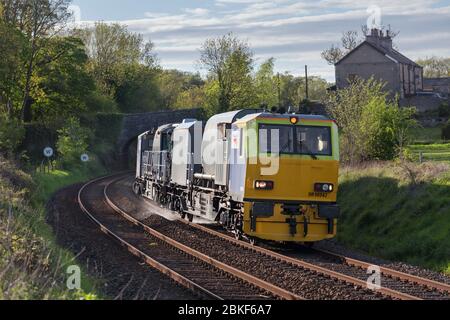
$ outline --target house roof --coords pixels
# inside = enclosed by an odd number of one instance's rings
[[[393,62],[398,63],[410,65],[417,67],[422,68],[421,66],[416,63],[399,52],[393,49],[389,50],[379,45],[377,45],[373,43],[366,40],[366,41],[362,42],[361,44],[351,51],[334,65],[338,65],[348,57],[358,50],[358,49],[364,45],[368,45],[393,61]]]

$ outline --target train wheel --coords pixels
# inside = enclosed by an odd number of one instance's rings
[[[190,214],[188,214],[187,217],[189,222],[192,223],[194,219],[194,215]]]
[[[255,246],[257,245],[257,241],[256,238],[251,237],[250,239],[249,237],[249,241],[250,245]]]
[[[235,230],[234,233],[236,241],[237,240],[242,240],[242,234],[239,230]]]
[[[185,220],[186,218],[186,213],[182,212],[184,213],[181,213],[181,219]]]

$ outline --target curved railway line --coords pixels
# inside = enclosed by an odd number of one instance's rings
[[[435,299],[450,299],[450,285],[381,267],[383,278],[382,287],[375,291],[367,289],[367,270],[372,264],[323,251],[310,250],[308,254],[287,252],[278,249],[255,246],[209,227],[190,223],[183,220],[169,221],[155,215],[146,220],[140,221],[124,210],[116,200],[121,193],[117,183],[127,178],[126,174],[122,174],[95,180],[83,186],[78,195],[78,200],[83,211],[106,233],[118,241],[132,253],[180,284],[198,293],[200,297],[208,299],[310,299],[365,299],[369,300],[386,299],[414,300]],[[157,205],[150,203],[155,211],[161,209]]]

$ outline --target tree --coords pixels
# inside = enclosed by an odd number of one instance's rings
[[[25,80],[24,80],[21,111],[22,120],[29,121],[32,119],[31,107],[33,103],[33,99],[30,95],[30,91],[32,87],[32,79],[38,54],[47,45],[47,41],[57,34],[63,29],[70,16],[68,9],[70,2],[69,0],[0,0],[3,7],[3,20],[9,25],[13,26],[22,32],[27,37],[29,48],[27,54],[25,66],[26,66]]]
[[[21,32],[10,26],[0,20],[0,105],[0,111],[4,112],[9,119],[17,116],[17,110],[16,106],[21,103],[22,95],[20,85],[23,81],[24,68],[23,63],[27,53],[26,39]]]
[[[128,65],[124,70],[125,72],[126,80],[119,86],[116,89],[115,99],[118,104],[119,110],[124,113],[138,113],[154,111],[159,111],[163,109],[161,98],[160,89],[158,85],[157,71],[140,64]]]
[[[58,139],[56,144],[58,153],[61,158],[64,167],[71,166],[77,166],[77,164],[82,164],[80,159],[81,155],[87,152],[88,144],[88,139],[91,133],[88,129],[84,128],[80,125],[79,119],[72,117],[67,120],[66,125],[58,131]]]
[[[274,71],[274,58],[271,58],[266,61],[262,63],[255,77],[255,85],[257,94],[258,104],[260,105],[264,104],[270,107],[273,106],[278,105],[278,82],[275,78]]]
[[[450,77],[450,58],[436,57],[430,57],[432,58],[421,59],[416,62],[424,68],[424,77],[429,78],[433,78]]]
[[[13,118],[9,118],[4,114],[0,114],[0,153],[6,154],[9,158],[13,158],[15,152],[22,142],[25,136],[25,132],[24,128],[18,120]]]
[[[141,64],[150,69],[156,69],[156,57],[153,51],[153,43],[150,41],[144,41],[142,35],[134,33],[128,31],[127,27],[119,24],[108,24],[100,22],[89,28],[74,30],[74,35],[80,37],[85,44],[87,53],[90,59],[89,66],[89,70],[96,80],[98,86],[102,93],[111,97],[115,98],[118,88],[124,85],[127,80],[130,67],[134,67]]]
[[[330,65],[334,65],[342,59],[346,55],[353,50],[365,40],[365,38],[369,31],[366,25],[361,27],[361,34],[354,30],[343,32],[340,45],[333,44],[329,49],[324,50],[321,54],[322,58],[327,61]],[[389,26],[388,33],[391,38],[395,38],[399,33],[395,31],[392,31]],[[382,30],[386,28],[383,26]]]
[[[231,33],[216,39],[207,39],[201,49],[201,55],[200,62],[205,69],[209,71],[210,76],[212,80],[217,86],[210,86],[217,89],[217,101],[212,101],[211,112],[216,113],[232,110],[244,107],[249,107],[255,103],[255,99],[251,74],[253,67],[253,54],[247,43],[240,40]],[[215,95],[208,94],[211,97]]]
[[[31,92],[35,100],[33,111],[36,120],[46,123],[47,126],[53,128],[59,128],[65,123],[66,119],[72,116],[78,116],[82,113],[88,112],[87,107],[87,99],[94,93],[95,87],[94,81],[87,71],[86,67],[88,60],[83,43],[79,38],[71,37],[53,37],[49,42],[45,48],[41,50],[37,58],[36,70],[33,79],[34,85]]]
[[[290,107],[299,107],[302,102],[306,99],[306,81],[305,77],[296,77],[288,73],[283,73],[285,74],[280,75],[281,97],[281,106],[287,109]],[[322,101],[326,96],[329,85],[326,80],[319,77],[313,76],[308,77],[309,96],[309,100],[315,100]]]
[[[407,145],[407,131],[416,123],[412,118],[416,109],[410,108],[399,108],[397,102],[388,99],[387,93],[383,91],[384,83],[372,79],[366,80],[358,79],[346,88],[329,94],[326,103],[327,109],[332,118],[336,120],[341,131],[341,157],[344,162],[356,163],[361,161],[377,159],[384,160],[392,160],[403,146]]]
[[[174,105],[173,104],[173,109],[179,109],[200,108],[205,108],[207,99],[206,98],[206,89],[202,86],[195,86],[183,91],[178,95]]]

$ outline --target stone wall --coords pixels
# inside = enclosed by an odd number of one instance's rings
[[[438,110],[440,106],[444,101],[441,99],[430,96],[411,96],[413,97],[405,98],[400,100],[400,106],[403,107],[408,107],[412,106],[417,108],[418,112],[422,112],[433,111]]]
[[[117,142],[118,152],[118,159],[124,168],[127,166],[128,158],[128,150],[130,146],[138,136],[145,132],[150,131],[166,124],[175,123],[179,123],[186,119],[190,119],[194,118],[202,121],[202,109],[189,109],[187,110],[179,110],[150,113],[136,114],[125,115],[122,122],[122,128]]]

